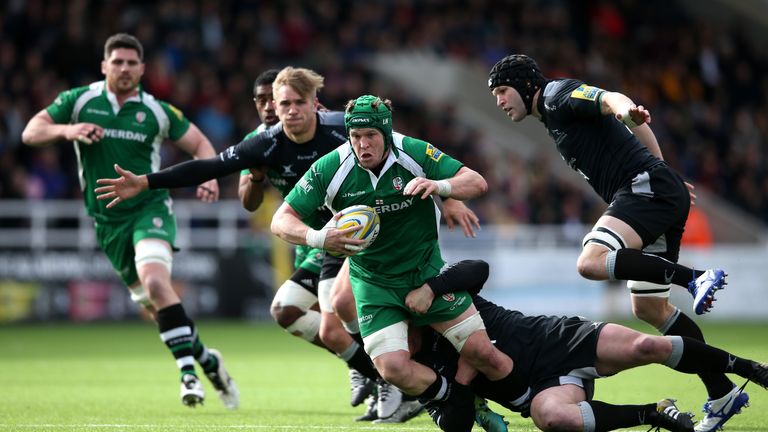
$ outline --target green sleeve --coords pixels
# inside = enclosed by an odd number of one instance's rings
[[[190,122],[189,121],[180,110],[171,104],[166,102],[160,101],[160,104],[168,116],[169,120],[169,125],[168,138],[173,141],[177,141],[186,133],[190,126]]]
[[[431,144],[424,141],[408,137],[403,140],[403,149],[421,166],[425,173],[427,179],[439,180],[453,177],[463,165],[462,163],[449,156]]]
[[[87,90],[87,87],[81,87],[65,91],[59,94],[52,104],[47,107],[46,110],[56,124],[67,124],[72,122],[72,115],[75,103],[79,96]]]

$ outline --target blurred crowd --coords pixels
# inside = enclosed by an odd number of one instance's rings
[[[383,95],[395,101],[395,129],[429,141],[487,177],[492,193],[473,204],[485,222],[551,224],[592,223],[604,207],[595,195],[552,174],[567,165],[550,165],[542,154],[524,160],[513,148],[490,152],[484,132],[462,122],[452,106],[434,106],[374,77],[364,64],[370,53],[409,50],[430,52],[488,68],[507,53],[524,52],[535,58],[548,77],[573,76],[599,87],[623,92],[650,109],[655,130],[667,160],[700,188],[707,188],[768,223],[768,152],[763,137],[768,136],[768,65],[751,39],[737,26],[694,20],[673,1],[525,0],[397,0],[383,1],[289,0],[282,2],[203,0],[196,1],[76,0],[65,1],[13,0],[0,4],[0,198],[52,199],[80,197],[75,157],[70,144],[32,150],[19,142],[23,127],[34,114],[51,103],[60,91],[102,79],[99,66],[106,37],[121,30],[135,34],[144,43],[146,68],[143,89],[177,106],[205,132],[219,152],[259,125],[252,99],[252,80],[264,69],[289,65],[313,68],[327,78],[319,99],[329,109],[341,109],[347,100],[365,93]],[[187,158],[172,146],[164,146],[164,166]],[[223,197],[236,197],[236,178],[225,179]],[[192,191],[177,191],[174,196],[191,196]]]

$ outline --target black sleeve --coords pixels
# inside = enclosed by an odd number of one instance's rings
[[[229,174],[237,172],[248,167],[247,161],[240,159],[224,159],[220,155],[213,158],[188,161],[171,166],[157,172],[148,174],[147,178],[149,185],[149,189],[177,188],[181,187],[196,186],[209,180],[225,176]]]
[[[436,276],[426,281],[436,296],[459,291],[466,291],[472,295],[477,295],[481,290],[489,275],[489,268],[488,263],[482,260],[463,260],[452,265]]]

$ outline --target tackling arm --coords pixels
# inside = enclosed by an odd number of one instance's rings
[[[489,275],[489,267],[486,261],[478,260],[463,260],[448,267],[439,274],[428,280],[420,287],[413,290],[407,294],[405,301],[406,306],[414,312],[419,314],[427,312],[431,306],[435,297],[454,292],[466,291],[474,297],[480,292]]]

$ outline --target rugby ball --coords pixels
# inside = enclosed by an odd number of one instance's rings
[[[336,223],[336,229],[344,229],[359,226],[363,226],[363,228],[350,234],[349,237],[355,239],[365,240],[365,243],[361,245],[363,250],[369,247],[377,237],[380,229],[380,220],[378,215],[373,208],[365,205],[357,205],[343,209],[339,218]]]

